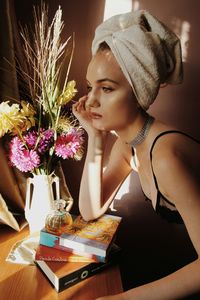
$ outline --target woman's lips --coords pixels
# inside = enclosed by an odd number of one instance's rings
[[[98,114],[99,113],[90,112],[90,117],[93,119],[98,119],[102,118],[102,115]]]

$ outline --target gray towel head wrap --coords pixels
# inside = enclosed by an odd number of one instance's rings
[[[161,83],[177,84],[181,82],[183,77],[180,41],[178,37],[166,26],[148,12],[144,10],[138,10],[138,11],[117,15],[116,15],[105,21],[96,28],[95,35],[92,45],[92,52],[93,56],[98,50],[99,46],[103,41],[107,43],[116,59],[121,69],[132,88],[139,104],[144,110],[148,109],[155,99],[158,93]]]

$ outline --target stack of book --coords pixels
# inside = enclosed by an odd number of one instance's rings
[[[35,259],[36,263],[48,278],[58,292],[59,292],[91,276],[113,263],[119,257],[120,249],[114,242],[119,225],[122,217],[105,214],[94,221],[85,222],[80,215],[73,218],[73,223],[66,228],[64,233],[58,235],[54,233],[50,233],[46,229],[42,229],[40,233],[40,240]]]

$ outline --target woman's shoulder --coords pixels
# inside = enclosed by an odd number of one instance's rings
[[[198,148],[200,145],[200,138],[199,140],[191,134],[180,129],[171,126],[156,120],[155,119],[154,125],[154,129],[152,132],[151,140],[150,145],[150,151],[157,152],[155,151],[161,152],[161,150],[175,155],[178,149],[182,152],[189,150],[191,147]]]
[[[197,149],[200,147],[200,140],[197,139],[191,135],[183,131],[182,131],[175,129],[168,129],[170,130],[165,130],[160,132],[154,136],[151,147],[151,151],[160,152],[161,150],[167,152],[165,153],[170,153],[175,155],[180,152],[182,153],[187,152],[189,153],[192,148]]]
[[[182,166],[186,167],[189,166],[193,167],[197,164],[200,165],[200,143],[197,139],[190,135],[182,131],[175,129],[177,130],[169,130],[160,132],[154,139],[150,152],[151,152],[152,162],[159,173],[163,173],[172,168],[172,166],[174,170],[175,167],[179,168]]]

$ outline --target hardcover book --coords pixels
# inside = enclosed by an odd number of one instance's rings
[[[97,262],[100,260],[97,260],[95,256],[90,255],[86,256],[81,256],[77,254],[75,254],[71,251],[65,251],[60,249],[52,248],[54,247],[49,247],[42,245],[39,244],[36,250],[35,259],[36,260],[52,261],[67,262]]]
[[[116,262],[119,257],[120,252],[120,248],[114,244],[108,256],[108,259],[106,263],[102,263],[80,262],[59,262],[47,261],[35,260],[36,263],[51,283],[58,293],[69,287],[78,283],[83,280],[92,276],[114,263]]]
[[[40,244],[45,245],[51,247],[56,247],[64,250],[65,246],[68,250],[70,249],[75,251],[76,253],[84,256],[84,252],[90,255],[94,255],[98,257],[101,262],[103,258],[105,259],[114,240],[117,230],[122,218],[118,216],[104,214],[104,215],[97,219],[92,221],[84,221],[81,216],[77,216],[74,220],[72,225],[68,226],[63,234],[59,235],[48,233],[45,229],[41,230],[40,235]]]

